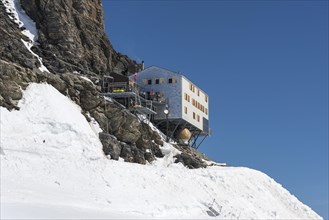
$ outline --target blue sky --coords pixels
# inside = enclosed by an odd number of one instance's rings
[[[103,1],[105,16],[105,28],[112,44],[116,50],[138,61],[144,60],[146,66],[155,65],[175,71],[180,71],[210,95],[210,124],[213,133],[199,149],[212,159],[219,162],[225,162],[233,166],[244,166],[263,171],[285,187],[293,194],[323,217],[328,219],[328,1],[178,1],[126,1]]]

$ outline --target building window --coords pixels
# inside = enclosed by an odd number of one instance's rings
[[[193,113],[193,119],[197,118],[196,117],[196,113],[194,111]]]
[[[200,122],[200,115],[197,115],[197,121]]]
[[[185,92],[184,94],[184,98],[187,102],[188,100],[188,96]]]
[[[205,110],[206,115],[208,115],[208,109],[206,107]]]
[[[208,102],[208,96],[205,96],[205,101]]]
[[[189,102],[190,102],[190,96],[186,93],[184,93],[184,99]]]
[[[175,78],[169,78],[168,81],[169,84],[177,83],[177,79]]]
[[[195,99],[192,99],[192,105],[195,106]]]
[[[195,92],[195,87],[191,82],[190,84],[190,90],[193,92]]]
[[[197,95],[200,96],[200,90],[198,88],[197,93]]]
[[[160,79],[155,79],[155,84],[160,84]]]
[[[152,85],[152,79],[148,79],[147,83],[148,85]]]
[[[184,111],[186,115],[187,113],[187,107],[184,107]]]

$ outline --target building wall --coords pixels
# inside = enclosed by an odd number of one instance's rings
[[[171,119],[182,118],[182,98],[181,91],[182,93],[181,87],[182,75],[173,72],[159,67],[152,66],[138,73],[137,74],[137,83],[140,85],[141,91],[148,91],[152,90],[154,95],[157,91],[164,95],[163,97],[167,104],[168,102],[169,112],[168,118]],[[155,119],[165,119],[165,116],[163,112],[164,108],[162,109],[157,109],[158,114],[155,115]],[[148,81],[149,80],[153,81],[149,86]],[[134,80],[134,76],[131,76],[130,79]],[[172,79],[172,83],[169,83],[169,79]],[[158,80],[159,84],[156,84],[156,80]]]
[[[169,119],[175,119],[182,118],[199,129],[207,133],[209,132],[209,98],[207,94],[185,77],[183,75],[161,68],[155,66],[151,66],[137,74],[137,82],[140,86],[141,90],[148,91],[152,90],[154,95],[156,91],[164,94],[164,97],[168,103],[169,107]],[[164,108],[162,109],[157,109],[158,114],[155,115],[155,119],[165,119],[165,116],[163,112]],[[174,79],[174,83],[168,83],[168,79]],[[131,76],[130,79],[133,80],[135,76]],[[157,79],[158,79],[159,84],[155,84]],[[151,80],[151,84],[147,84],[149,80]]]
[[[185,77],[182,77],[182,109],[181,107],[182,114],[182,118],[189,122],[201,130],[202,130],[208,133],[208,125],[207,121],[209,120],[209,99],[208,95],[199,88]]]

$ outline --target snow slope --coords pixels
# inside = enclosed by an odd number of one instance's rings
[[[102,147],[97,134],[99,130],[96,123],[89,124],[81,113],[81,109],[51,86],[46,84],[31,84],[24,93],[23,99],[19,102],[20,110],[10,112],[4,108],[0,107],[1,121],[1,182],[1,218],[46,219],[53,218],[86,218],[90,219],[111,218],[183,218],[254,219],[322,219],[316,213],[299,201],[279,184],[265,174],[255,170],[239,167],[209,167],[205,169],[189,170],[181,164],[174,164],[172,156],[178,153],[169,143],[164,146],[163,151],[167,155],[152,164],[142,165],[109,160],[103,154]]]

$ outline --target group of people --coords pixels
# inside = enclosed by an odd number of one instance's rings
[[[145,91],[140,91],[139,95],[144,98],[148,100],[156,101],[160,101],[161,97],[161,96],[160,92],[153,92],[153,90],[151,90],[147,92]]]

